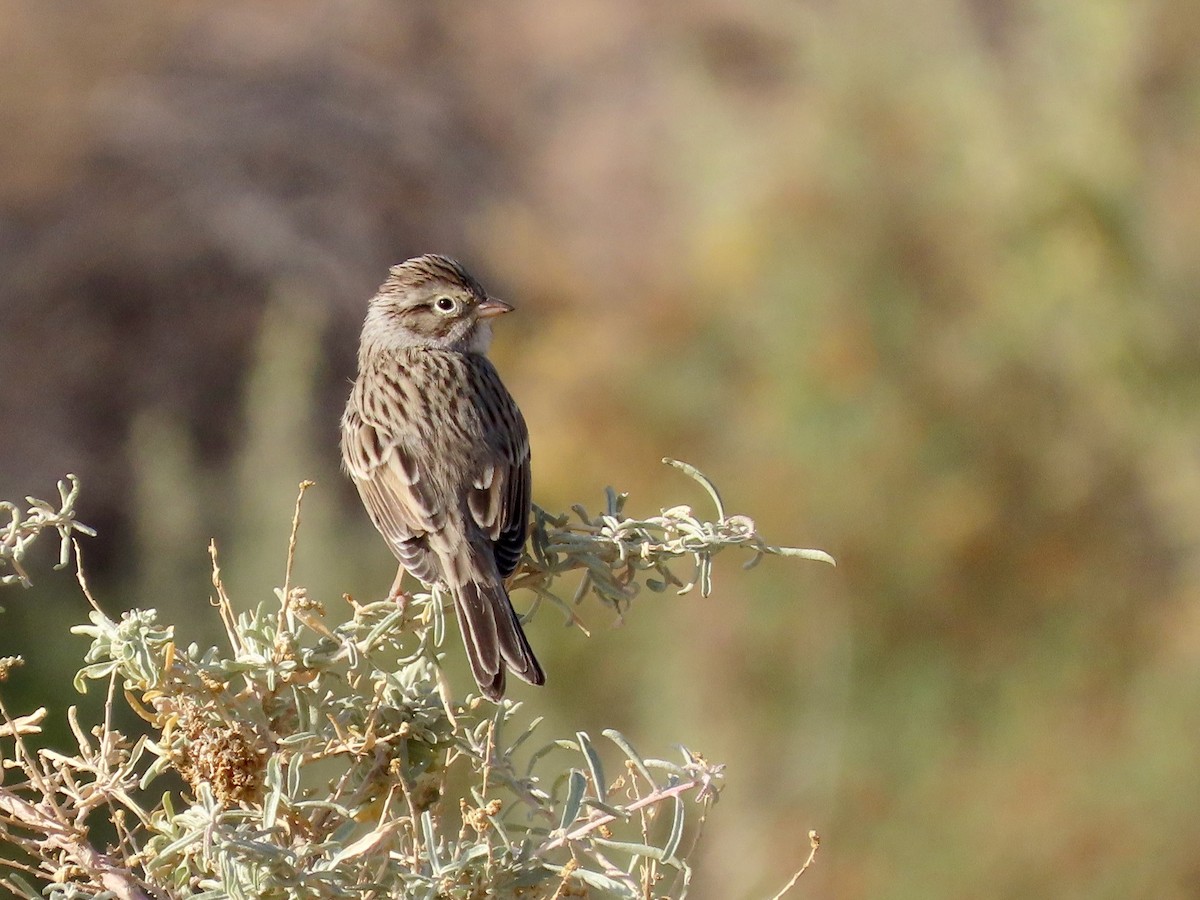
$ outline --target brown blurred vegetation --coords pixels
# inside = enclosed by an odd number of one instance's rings
[[[300,579],[333,608],[342,590],[369,597],[390,582],[389,559],[336,471],[335,433],[365,301],[391,262],[428,249],[455,254],[521,311],[501,327],[494,356],[531,422],[537,503],[598,505],[604,483],[632,490],[635,510],[705,498],[656,462],[665,453],[699,464],[776,541],[828,548],[839,569],[771,560],[748,574],[721,557],[714,598],[646,597],[618,630],[605,612],[585,607],[590,642],[543,610],[531,631],[552,683],[521,695],[564,731],[619,726],[650,755],[678,740],[730,764],[730,784],[705,833],[697,898],[769,896],[804,858],[810,826],[825,844],[796,897],[1193,897],[1200,826],[1200,552],[1200,8],[1185,0],[1059,4],[1029,0],[503,4],[70,2],[10,2],[0,23],[0,496],[48,495],[66,470],[83,476],[82,519],[102,530],[84,553],[105,606],[157,605],[189,641],[218,639],[208,598],[207,538],[218,537],[232,594],[249,606],[279,584],[296,482],[315,476],[301,541]],[[4,654],[23,648],[32,665],[13,688],[43,703],[82,649],[58,635],[85,614],[68,573],[6,595]]]

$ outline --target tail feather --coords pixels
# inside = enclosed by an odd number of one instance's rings
[[[510,669],[520,678],[528,683],[539,686],[545,684],[545,674],[532,650],[519,619],[506,593],[504,599],[511,626],[508,630],[501,629],[500,634],[508,636],[511,646],[506,649],[506,641],[502,638],[501,644],[502,654]]]
[[[506,669],[511,669],[519,678],[538,686],[545,682],[545,675],[530,646],[505,590],[498,578],[489,584],[469,581],[452,589],[461,632],[474,678],[484,694],[494,701],[500,699],[505,691]]]

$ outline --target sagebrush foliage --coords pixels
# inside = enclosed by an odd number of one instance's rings
[[[413,593],[407,603],[348,601],[349,617],[340,623],[290,579],[305,483],[297,500],[285,581],[272,600],[235,615],[212,548],[214,603],[227,632],[228,648],[181,646],[153,609],[131,610],[115,621],[96,605],[80,572],[80,585],[94,607],[88,624],[71,629],[93,639],[75,688],[99,681],[108,691],[105,722],[87,731],[67,712],[79,747],[73,755],[29,748],[24,736],[37,732],[46,710],[6,718],[5,763],[20,774],[0,787],[0,839],[25,852],[0,882],[16,895],[30,898],[125,897],[283,898],[480,897],[683,897],[690,881],[689,856],[720,787],[724,768],[681,746],[678,762],[642,757],[624,735],[608,730],[599,744],[584,732],[538,745],[533,741],[540,719],[529,719],[521,703],[454,697],[439,665],[447,614],[439,590]],[[717,521],[702,521],[683,505],[641,520],[624,516],[625,496],[608,489],[604,513],[551,516],[536,508],[529,551],[510,583],[568,612],[589,593],[624,614],[641,587],[711,590],[711,557],[729,545],[764,553],[829,559],[824,553],[768,546],[746,516],[727,517],[713,485],[689,465],[668,461],[704,483],[717,505]],[[78,484],[61,484],[61,510],[33,500],[27,518],[15,517],[1,559],[28,585],[19,557],[41,530],[58,530],[67,562],[72,531],[90,532],[73,518]],[[112,706],[121,697],[148,722],[153,736],[128,739],[111,727]],[[87,820],[103,814],[116,826],[117,843],[102,852],[90,842]],[[171,769],[188,785],[182,794],[151,792],[156,778]],[[571,601],[556,594],[559,577],[578,568],[585,573]],[[466,783],[466,794],[451,797],[448,785]],[[693,568],[686,581],[674,569],[683,561]]]

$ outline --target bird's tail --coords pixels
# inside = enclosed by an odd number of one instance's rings
[[[471,561],[459,570],[472,575],[449,587],[455,602],[457,617],[473,675],[484,695],[495,701],[504,695],[507,668],[526,682],[537,685],[545,684],[545,675],[532,650],[510,601],[490,553],[490,547],[486,550],[471,548]]]

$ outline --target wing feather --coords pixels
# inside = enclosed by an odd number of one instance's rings
[[[438,581],[440,567],[428,544],[427,536],[438,531],[445,524],[446,514],[437,501],[414,458],[405,448],[376,426],[356,415],[348,418],[343,429],[343,458],[372,522],[387,542],[394,555],[408,571],[425,583]]]
[[[527,536],[531,502],[530,479],[530,454],[526,443],[521,457],[514,467],[510,469],[505,480],[505,489],[500,505],[500,530],[494,541],[494,549],[497,565],[502,577],[506,578],[514,572],[522,556]]]

